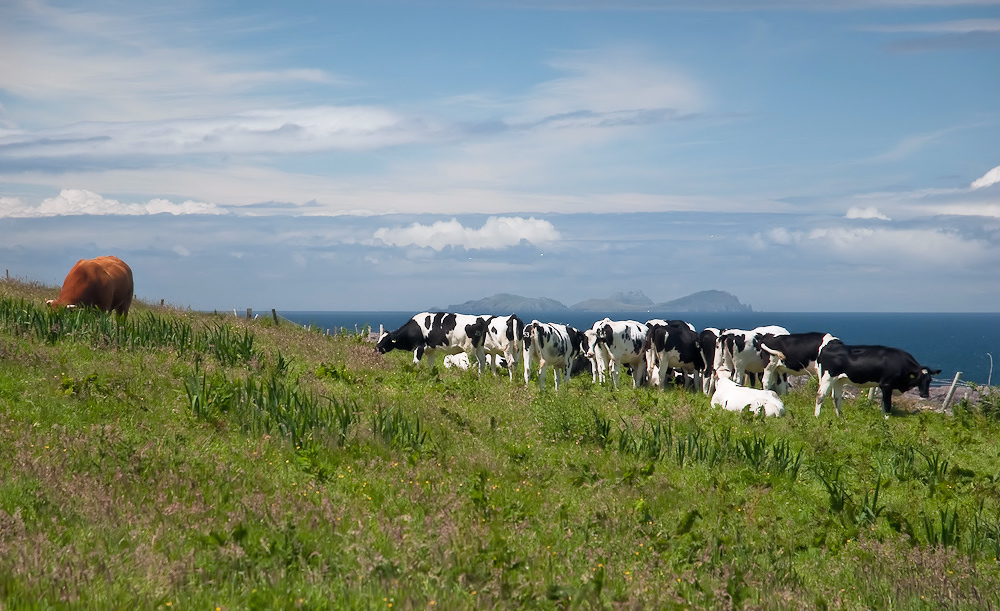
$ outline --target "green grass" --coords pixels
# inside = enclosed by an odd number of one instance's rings
[[[789,418],[769,420],[712,409],[704,396],[675,390],[611,389],[577,377],[558,392],[487,375],[411,365],[409,353],[378,354],[358,336],[327,337],[301,328],[136,304],[126,324],[96,312],[50,312],[43,305],[44,289],[33,283],[0,282],[0,608],[296,609],[301,608],[393,609],[428,608],[984,609],[1000,604],[1000,424],[993,403],[958,405],[955,417],[908,410],[904,400],[889,421],[868,401],[845,402],[844,418],[812,416],[815,385],[797,390],[787,398]]]

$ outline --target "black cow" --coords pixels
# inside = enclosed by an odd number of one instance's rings
[[[819,416],[823,400],[832,389],[835,411],[840,417],[840,405],[844,384],[849,383],[859,387],[879,387],[882,394],[883,412],[887,418],[891,411],[891,397],[894,390],[905,392],[912,388],[917,388],[922,399],[929,397],[929,388],[932,377],[942,370],[931,370],[921,365],[907,352],[894,348],[882,346],[848,346],[835,339],[825,343],[819,354],[818,366],[819,386],[814,415]]]
[[[761,358],[765,364],[762,382],[763,388],[775,390],[782,395],[787,389],[787,383],[782,380],[788,375],[810,375],[818,377],[818,355],[823,345],[827,342],[835,340],[835,336],[825,333],[812,332],[781,335],[768,334],[757,337],[754,341]]]
[[[480,374],[485,370],[485,358],[484,341],[487,331],[488,317],[440,312],[424,312],[414,316],[397,330],[383,334],[378,341],[377,350],[383,354],[394,349],[413,350],[415,364],[419,363],[425,354],[430,366],[434,365],[436,353],[455,354],[462,352],[474,353],[478,359]]]

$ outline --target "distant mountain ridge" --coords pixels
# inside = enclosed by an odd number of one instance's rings
[[[535,312],[544,311],[548,312],[566,310],[604,312],[753,312],[751,305],[741,303],[735,295],[721,290],[708,290],[699,292],[666,302],[655,303],[640,291],[617,292],[606,299],[592,299],[583,301],[568,307],[557,300],[546,298],[532,298],[504,293],[481,299],[448,306],[445,310],[449,311],[476,314],[480,313]]]
[[[560,311],[568,309],[565,305],[553,299],[547,298],[529,298],[505,293],[501,293],[483,299],[467,301],[461,304],[451,305],[443,310],[447,311],[473,314],[488,313],[540,312]]]

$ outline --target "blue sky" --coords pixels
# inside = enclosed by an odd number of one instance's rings
[[[116,253],[133,267],[138,297],[202,309],[421,310],[505,292],[572,303],[634,289],[662,302],[705,289],[728,290],[761,311],[1000,311],[1000,1],[919,0],[614,2],[602,0],[294,2],[172,2],[163,6],[113,1],[0,0],[0,264],[13,275],[58,284],[77,258]]]

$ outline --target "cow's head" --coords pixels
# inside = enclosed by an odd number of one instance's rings
[[[474,347],[479,347],[483,345],[486,334],[488,330],[488,319],[480,317],[473,323],[465,326],[465,331],[467,336]]]
[[[566,329],[569,336],[572,348],[572,354],[584,356],[589,352],[589,344],[587,335],[584,333],[571,326],[567,325]]]
[[[378,341],[376,346],[379,353],[383,354],[394,349],[395,347],[395,340],[389,332],[384,332]]]
[[[932,378],[936,375],[941,373],[941,370],[931,370],[926,367],[922,367],[920,373],[914,377],[916,377],[913,386],[918,388],[920,398],[929,398],[929,389]]]
[[[594,358],[597,340],[596,339],[596,331],[589,329],[583,332],[585,340],[584,346],[586,347],[584,354],[587,358]]]
[[[596,337],[597,341],[609,346],[612,345],[614,332],[610,324],[606,323],[596,329]]]

